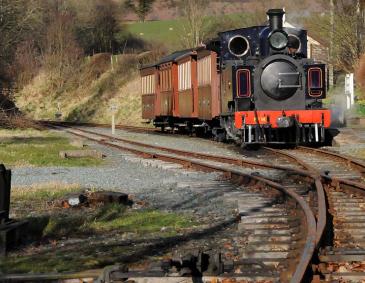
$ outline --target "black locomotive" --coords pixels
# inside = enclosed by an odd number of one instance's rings
[[[323,144],[332,140],[329,131],[331,120],[330,111],[322,107],[322,99],[326,98],[327,86],[327,70],[324,64],[307,58],[307,30],[283,27],[284,10],[280,9],[272,9],[267,12],[269,25],[245,28],[221,32],[216,40],[211,41],[205,46],[173,53],[154,65],[147,66],[141,70],[143,95],[143,116],[154,121],[156,126],[175,128],[183,127],[185,130],[196,131],[201,128],[212,133],[217,139],[233,139],[245,145],[278,143],[291,144]],[[148,84],[152,75],[153,88]]]

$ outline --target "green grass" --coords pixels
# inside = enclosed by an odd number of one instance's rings
[[[146,41],[161,43],[165,44],[171,50],[181,49],[181,36],[184,32],[185,20],[181,18],[174,20],[168,20],[152,21],[131,23],[126,25],[128,31],[133,35]],[[253,17],[253,14],[243,13],[232,14],[206,17],[205,31],[213,37],[218,36],[214,30],[221,31],[225,29],[229,29],[247,26],[248,22],[247,19]],[[217,29],[220,25],[221,29]],[[221,27],[223,23],[224,27]]]
[[[43,232],[44,237],[59,238],[72,235],[84,235],[95,234],[113,231],[134,233],[142,235],[149,233],[161,232],[162,227],[171,235],[184,228],[190,227],[196,224],[189,216],[155,210],[151,210],[129,211],[125,206],[117,204],[110,204],[99,208],[94,211],[89,211],[87,217],[84,211],[74,211],[74,213],[64,212],[54,214],[49,217],[48,223]]]
[[[59,151],[80,149],[71,145],[69,139],[50,132],[44,131],[43,132],[34,130],[32,131],[28,130],[24,131],[0,130],[0,161],[7,166],[15,167],[20,166],[94,166],[102,164],[102,160],[94,158],[85,158],[63,159],[59,157]]]
[[[177,47],[179,42],[179,35],[181,32],[181,27],[184,21],[180,19],[175,20],[154,21],[142,22],[138,22],[127,25],[128,31],[135,36],[143,39],[147,41],[166,43],[167,42],[171,43],[173,47]]]
[[[17,253],[5,258],[0,258],[0,271],[7,273],[51,272],[78,271],[102,267],[116,263],[127,253],[137,252],[134,246],[127,246],[115,244],[107,245],[114,241],[120,241],[121,233],[128,232],[134,233],[134,239],[151,235],[155,235],[162,241],[169,237],[175,236],[180,229],[191,227],[197,224],[189,215],[179,214],[155,210],[130,210],[124,206],[115,203],[94,209],[57,210],[52,213],[29,217],[28,234],[36,234],[41,235],[43,241],[47,240],[56,243],[65,238],[76,238],[85,239],[89,236],[94,236],[92,241],[87,240],[74,244],[67,244],[62,247],[40,250],[36,248],[30,248],[24,253]],[[111,237],[105,241],[96,240],[98,235]]]
[[[126,232],[132,232],[140,234],[159,232],[163,227],[167,228],[171,231],[175,231],[179,229],[190,227],[196,223],[189,218],[185,216],[172,213],[163,212],[155,210],[147,210],[139,212],[128,212],[124,214],[123,213],[113,219],[107,218],[96,218],[90,227],[94,228],[97,231],[105,231],[116,230]],[[115,208],[112,207],[110,208],[115,216],[119,214],[115,212]],[[103,214],[105,215],[110,215],[110,211]]]

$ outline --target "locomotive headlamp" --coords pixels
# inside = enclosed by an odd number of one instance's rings
[[[277,51],[282,50],[287,47],[288,41],[288,36],[285,31],[278,30],[277,31],[273,31],[269,37],[269,43],[272,49],[277,50]]]

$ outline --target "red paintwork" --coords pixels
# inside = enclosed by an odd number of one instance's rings
[[[172,112],[174,117],[178,117],[180,116],[179,109],[179,103],[178,94],[179,96],[178,87],[178,66],[176,62],[173,62],[172,67],[172,83],[173,89],[172,87],[173,93],[173,110]]]
[[[329,129],[330,125],[331,117],[330,110],[322,109],[320,110],[301,110],[269,111],[257,111],[257,116],[259,121],[261,125],[265,125],[270,124],[272,128],[277,128],[277,118],[283,116],[283,112],[288,117],[292,116],[296,117],[299,123],[307,124],[322,123],[322,114],[324,118],[324,127]],[[257,125],[255,111],[243,111],[241,112],[235,112],[235,127],[241,130],[242,126],[242,117],[245,117],[245,121],[246,125]]]

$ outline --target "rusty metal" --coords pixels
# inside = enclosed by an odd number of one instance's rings
[[[321,177],[319,172],[312,166],[304,162],[291,154],[274,149],[265,147],[265,149],[277,155],[283,156],[293,161],[309,172],[309,176],[313,179],[317,194],[317,201],[318,199],[317,210],[318,214],[317,219],[317,223],[316,238],[317,246],[319,245],[325,231],[327,223],[327,207],[325,193],[323,186]]]
[[[320,183],[325,184],[326,192],[326,202],[328,202],[329,208],[327,213],[327,231],[323,231],[322,236],[327,235],[322,244],[327,248],[319,250],[319,263],[317,271],[326,277],[326,281],[339,280],[343,280],[347,282],[359,281],[359,279],[365,278],[365,268],[362,264],[365,257],[365,250],[360,248],[365,246],[365,232],[364,228],[365,220],[365,212],[362,205],[365,205],[365,183],[354,181],[344,178],[336,176],[331,176],[326,172],[322,172],[311,165],[286,152],[271,150],[275,153],[285,156],[296,162],[302,167],[306,168],[320,175]],[[325,156],[333,160],[338,160],[350,167],[357,170],[363,175],[365,170],[365,165],[356,161],[351,158],[334,153],[316,149],[304,148],[302,146],[300,150]],[[352,272],[352,266],[355,266],[356,272]],[[333,199],[335,193],[341,195]],[[318,220],[317,227],[321,226]],[[357,268],[359,264],[362,268]],[[354,195],[358,197],[353,199]],[[319,228],[317,230],[319,236]],[[349,198],[348,201],[345,196]]]
[[[179,152],[185,156],[175,156],[128,147],[106,141],[104,138],[111,138],[105,135],[100,135],[96,133],[88,133],[102,137],[100,138],[96,138],[70,130],[66,130],[71,133],[84,138],[97,142],[106,146],[113,147],[122,150],[128,151],[143,157],[154,158],[183,165],[192,168],[205,171],[216,171],[221,172],[228,176],[234,181],[241,183],[249,183],[253,181],[258,184],[262,184],[264,187],[273,189],[281,192],[294,201],[300,209],[305,217],[304,223],[306,223],[305,230],[305,243],[300,255],[298,263],[290,277],[290,282],[302,282],[303,279],[310,265],[316,246],[317,230],[315,218],[312,211],[309,206],[303,198],[291,190],[277,183],[259,176],[246,174],[238,170],[227,167],[220,164],[214,164],[210,163],[205,160],[186,158],[186,152],[180,151]],[[243,160],[236,160],[225,158],[226,163],[233,163],[242,166]],[[262,166],[270,169],[270,166],[258,163],[256,165]],[[172,150],[176,154],[179,151],[164,148],[166,152]],[[306,176],[308,176],[308,173],[301,171],[297,171]],[[197,152],[192,156],[198,157]],[[142,146],[139,142],[137,146]],[[219,156],[219,161],[223,161],[222,160]],[[202,158],[203,154],[198,156]],[[283,170],[284,166],[279,168]],[[134,141],[133,145],[137,145]],[[209,155],[203,155],[206,157]],[[290,168],[284,168],[287,170]]]
[[[362,162],[354,159],[354,158],[341,154],[325,150],[310,148],[300,146],[299,149],[306,151],[315,152],[326,156],[332,158],[337,159],[356,169],[364,175],[365,173],[365,163]]]

